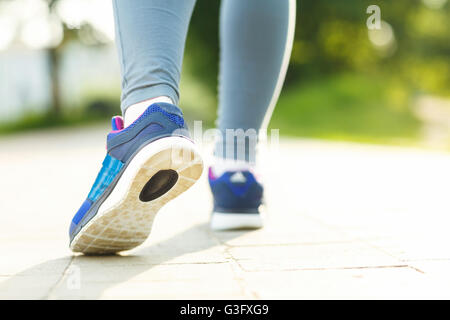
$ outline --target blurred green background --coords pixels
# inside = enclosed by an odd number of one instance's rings
[[[280,135],[300,137],[369,142],[373,143],[449,147],[450,138],[450,6],[447,0],[386,0],[382,1],[344,0],[297,1],[297,24],[292,56],[284,87],[272,119],[270,128],[280,128]],[[0,0],[0,130],[3,134],[42,127],[81,124],[108,120],[114,114],[119,114],[120,80],[114,45],[111,4],[106,0]],[[189,119],[204,120],[206,126],[214,126],[217,106],[217,81],[219,53],[218,40],[218,23],[220,0],[198,0],[192,19],[186,47],[181,86],[181,105]],[[369,31],[366,22],[370,15],[366,11],[369,5],[378,5],[381,10],[381,29]]]

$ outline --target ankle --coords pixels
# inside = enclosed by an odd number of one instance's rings
[[[125,110],[124,117],[124,127],[128,126],[136,120],[151,104],[161,102],[169,103],[173,104],[173,103],[172,99],[166,96],[160,96],[158,97],[157,97],[142,101],[137,103],[130,106]]]
[[[226,172],[243,171],[255,171],[256,167],[255,163],[251,163],[246,161],[240,160],[229,159],[223,158],[219,158],[215,157],[214,160],[213,164],[211,166],[211,171],[212,169],[214,175],[216,176],[220,176],[224,173]]]

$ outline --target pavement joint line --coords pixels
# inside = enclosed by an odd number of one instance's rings
[[[259,273],[272,272],[282,272],[305,271],[318,271],[341,270],[352,270],[375,269],[386,269],[393,268],[391,269],[400,268],[411,268],[411,266],[409,265],[383,265],[381,266],[366,266],[344,267],[328,267],[306,268],[294,268],[263,270],[243,270],[246,272],[250,273],[254,273],[261,272]]]
[[[43,299],[46,300],[48,300],[52,298],[53,293],[63,280],[65,277],[67,271],[70,267],[74,261],[76,257],[75,255],[72,255],[67,265],[64,269],[61,275],[55,283],[50,288],[47,294]]]
[[[230,247],[225,246],[225,250],[224,251],[225,255],[229,257],[231,267],[234,278],[240,287],[243,294],[244,295],[248,294],[255,299],[259,299],[259,295],[253,289],[252,291],[246,282],[246,281],[243,275],[246,271],[245,270],[236,258],[232,255],[230,251]]]
[[[228,247],[233,248],[256,247],[277,247],[282,246],[280,247],[291,246],[307,246],[324,245],[345,244],[352,243],[356,241],[361,241],[358,239],[353,239],[351,240],[327,241],[321,242],[305,242],[293,243],[277,244],[271,243],[273,244],[250,244],[238,245],[226,244]]]
[[[103,268],[107,268],[122,267],[126,266],[129,267],[150,266],[161,266],[182,265],[197,265],[218,264],[225,264],[229,262],[230,261],[215,261],[211,262],[177,262],[169,263],[171,262],[157,263],[152,263],[132,264],[127,263],[121,264],[108,264],[110,265],[103,264],[98,264]]]
[[[410,268],[422,274],[425,274],[425,272],[416,267],[409,265]]]
[[[188,262],[172,263],[168,263],[156,264],[159,265],[195,265],[212,264],[225,264],[229,262],[227,261],[214,261],[212,262]]]
[[[397,260],[402,263],[406,262],[405,261],[388,251],[364,239],[358,238],[358,242],[359,241],[376,250],[393,258]],[[418,269],[415,269],[415,270],[421,273],[425,273]],[[407,265],[410,267],[411,267],[409,264]],[[413,267],[412,268],[414,269]]]
[[[401,262],[406,262],[409,268],[413,269],[413,270],[422,274],[425,274],[425,272],[416,267],[413,266],[408,263],[408,261],[406,261],[398,257],[386,250],[365,240],[361,239],[358,240],[360,241],[371,247],[376,250],[377,250],[394,258],[395,259],[399,260]]]
[[[236,281],[240,288],[242,293],[244,296],[249,295],[255,299],[260,299],[259,295],[255,290],[251,290],[245,279],[243,275],[245,272],[244,268],[240,264],[238,260],[233,256],[230,250],[232,248],[228,244],[217,237],[214,232],[211,231],[211,229],[207,229],[207,233],[216,241],[218,245],[224,246],[224,256],[229,262],[233,275],[234,280]]]
[[[244,269],[240,264],[237,259],[233,256],[230,250],[232,247],[225,242],[218,238],[216,236],[211,230],[208,230],[207,233],[218,242],[218,244],[224,247],[225,258],[227,258],[231,261],[233,261],[243,272],[244,270]]]
[[[363,242],[369,246],[394,258],[400,261],[400,262],[404,262],[408,263],[408,267],[422,274],[425,274],[425,272],[418,268],[413,266],[407,262],[411,262],[410,261],[402,259],[389,252],[382,248],[378,247],[378,246],[364,240],[358,240]]]

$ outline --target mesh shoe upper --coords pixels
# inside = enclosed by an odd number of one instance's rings
[[[160,138],[171,136],[181,136],[189,138],[188,130],[183,118],[181,110],[176,106],[166,103],[155,103],[148,107],[146,111],[135,121],[127,127],[123,129],[123,119],[119,116],[113,117],[112,122],[112,130],[107,137],[107,153],[102,165],[102,167],[87,197],[72,220],[70,227],[69,233],[72,239],[78,232],[96,213],[100,205],[111,191],[123,171],[126,167],[128,163],[138,151],[146,145]]]

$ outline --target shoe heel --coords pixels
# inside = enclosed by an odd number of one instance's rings
[[[145,147],[133,158],[109,196],[100,206],[97,213],[82,229],[72,241],[70,247],[75,252],[82,252],[86,254],[109,254],[131,249],[144,242],[150,233],[155,216],[161,207],[191,187],[201,176],[203,169],[203,164],[200,155],[191,141],[181,137],[167,137],[154,142]]]

